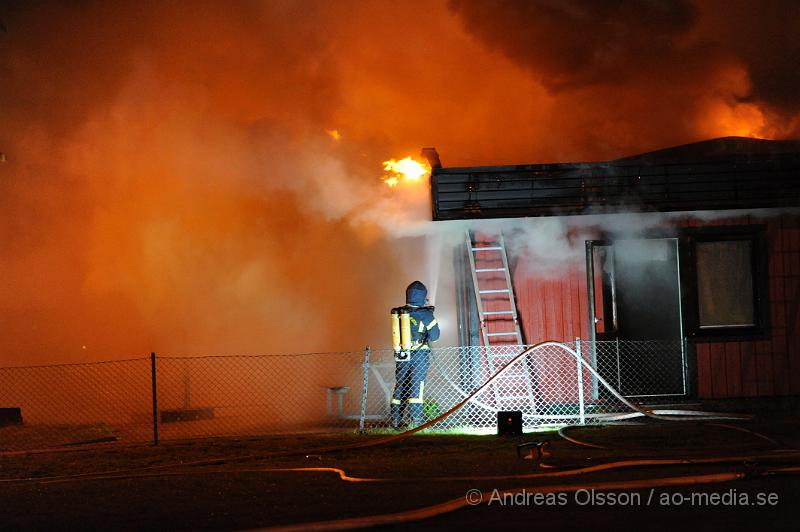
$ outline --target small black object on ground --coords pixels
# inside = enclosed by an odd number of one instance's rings
[[[0,427],[5,426],[22,425],[23,423],[21,408],[17,407],[10,408],[0,408]]]
[[[186,408],[161,410],[160,415],[160,419],[162,423],[169,423],[213,419],[215,415],[214,407],[197,407],[193,408]]]
[[[497,411],[497,435],[522,435],[522,411]]]

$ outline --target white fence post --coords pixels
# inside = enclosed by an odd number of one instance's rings
[[[577,381],[578,389],[579,409],[580,423],[585,425],[585,407],[584,402],[583,379],[583,370],[581,361],[582,357],[581,341],[580,337],[576,337],[575,341],[577,357]]]
[[[365,356],[363,366],[363,385],[361,401],[361,406],[359,422],[359,432],[364,432],[366,412],[368,389],[370,362],[370,348],[368,345],[365,349]]]

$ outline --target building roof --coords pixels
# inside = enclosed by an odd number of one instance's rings
[[[800,206],[800,141],[777,141],[739,137],[724,137],[654,151],[614,160],[596,162],[467,167],[456,168],[434,167],[431,178],[434,220],[594,214],[602,212],[675,211],[745,209]]]
[[[800,140],[770,140],[757,138],[734,136],[727,136],[652,151],[619,159],[615,162],[631,162],[674,163],[689,160],[709,160],[734,157],[746,157],[750,155],[781,154],[800,153]]]

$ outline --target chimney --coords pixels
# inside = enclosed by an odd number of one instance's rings
[[[442,167],[438,153],[434,147],[424,148],[421,151],[421,155],[427,159],[428,163],[432,170],[438,169]]]

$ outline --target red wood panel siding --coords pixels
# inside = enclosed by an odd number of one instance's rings
[[[773,383],[775,376],[773,370],[771,342],[767,341],[759,341],[755,342],[756,352],[756,362],[758,370],[758,391],[759,395],[773,395],[774,391]]]
[[[780,227],[782,238],[780,239],[781,251],[784,256],[783,266],[784,304],[786,359],[789,393],[798,393],[800,389],[800,269],[796,266],[800,258],[800,216],[782,216],[780,222]],[[787,261],[790,265],[787,270]]]
[[[743,397],[761,395],[800,394],[800,215],[783,215],[765,219],[749,216],[708,221],[689,219],[676,221],[675,225],[682,227],[757,224],[767,225],[770,338],[762,341],[696,342],[697,392],[700,398]],[[519,257],[513,276],[518,308],[525,339],[529,344],[548,340],[571,342],[577,337],[589,338],[588,296],[585,263],[580,259],[555,272],[541,273],[527,263],[525,257]]]
[[[726,395],[730,397],[740,397],[742,392],[741,367],[741,346],[740,342],[730,342],[725,346],[724,355],[724,362],[726,374],[726,385],[727,383]]]
[[[574,341],[576,337],[588,338],[588,316],[585,272],[583,264],[573,264],[563,270],[560,275],[550,273],[546,278],[526,272],[523,260],[519,260],[514,275],[514,286],[521,320],[526,341],[531,344],[547,340],[569,342]]]
[[[708,344],[699,344],[696,349],[697,367],[698,395],[703,396],[711,395],[711,371],[710,350]]]
[[[725,344],[710,344],[710,356],[711,388],[712,394],[716,397],[727,397],[727,380],[725,360]]]
[[[749,216],[736,219],[723,219],[702,224],[706,225],[767,224],[768,258],[768,280],[770,324],[770,339],[763,341],[704,343],[696,344],[698,371],[697,375],[698,395],[705,398],[800,394],[800,321],[797,309],[800,299],[800,220],[797,216],[784,215],[764,220]],[[716,369],[724,372],[725,380],[715,373]],[[705,364],[707,355],[712,365]]]
[[[742,396],[753,396],[758,395],[758,373],[754,351],[754,346],[752,342],[743,342],[741,345],[742,388]],[[700,389],[698,394],[702,397],[707,397],[711,395],[709,389],[702,393]],[[698,349],[701,347],[698,344]]]

